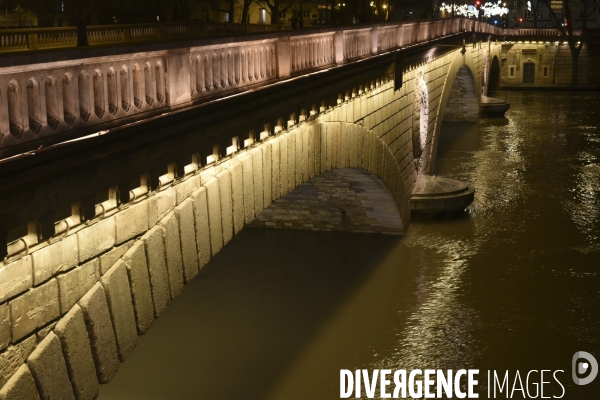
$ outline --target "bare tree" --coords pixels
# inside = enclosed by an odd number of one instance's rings
[[[279,13],[287,11],[291,7],[295,0],[265,0],[264,2],[268,8],[270,12],[271,18],[271,24],[280,24],[279,17]]]
[[[596,0],[588,2],[587,0],[563,0],[563,10],[562,14],[564,19],[564,23],[558,19],[556,14],[551,7],[550,0],[538,0],[545,4],[550,11],[550,14],[555,24],[561,32],[562,36],[566,38],[570,50],[572,61],[572,67],[571,86],[578,86],[578,75],[579,69],[578,60],[582,48],[589,35],[588,28],[588,18],[594,16],[598,8],[598,3]],[[576,10],[580,10],[581,32],[581,36],[575,36]]]
[[[426,15],[427,17],[432,18],[438,18],[439,16],[440,8],[442,1],[440,0],[429,0],[425,3]]]
[[[252,3],[255,0],[240,0],[238,1],[242,3],[242,11],[240,23],[246,23],[248,22],[249,12],[249,8]]]
[[[539,12],[545,5],[542,0],[531,0],[530,5],[531,3],[531,12],[533,13],[534,27],[535,28],[537,28],[537,20],[539,13]]]

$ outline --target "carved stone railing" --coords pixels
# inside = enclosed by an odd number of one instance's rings
[[[179,23],[166,23],[92,26],[87,27],[87,37],[89,45],[127,43],[131,42],[174,39],[237,34],[280,31],[284,29],[281,25],[251,24],[235,24],[204,22],[183,22]],[[77,46],[77,27],[32,28],[20,29],[8,29],[0,31],[0,53],[4,53],[51,48],[65,48]]]
[[[327,65],[331,64],[335,61],[334,44],[334,32],[329,32],[313,35],[304,35],[292,38],[290,42],[291,58],[291,71],[295,72]]]
[[[287,33],[279,32],[250,37],[244,36],[205,39],[183,42],[179,48],[171,43],[153,43],[131,48],[131,52],[103,48],[96,51],[92,45],[84,53],[90,56],[82,59],[82,51],[66,52],[60,55],[61,61],[50,61],[43,55],[4,56],[3,60],[8,67],[0,67],[0,159],[39,147],[133,122],[212,98],[218,93],[237,92],[307,71],[336,65],[467,31],[501,35],[503,31],[495,26],[467,19],[422,20],[400,24],[394,23],[343,28],[306,30]],[[207,29],[247,29],[250,25],[204,24],[149,24],[145,25],[116,25],[108,27],[89,27],[88,36],[91,45],[133,41],[143,42],[155,38],[187,37],[205,33]],[[11,36],[6,31],[0,35],[8,47],[28,46],[32,37],[40,48],[74,45],[77,41],[76,32],[69,28],[59,28]]]
[[[560,30],[556,28],[514,28],[512,29],[505,29],[504,34],[508,36],[563,36]],[[573,33],[576,37],[581,35],[581,30],[574,30]]]

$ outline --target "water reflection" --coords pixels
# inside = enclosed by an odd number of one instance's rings
[[[476,199],[465,219],[432,223],[415,222],[401,244],[422,255],[415,294],[419,304],[408,318],[406,328],[392,349],[372,362],[369,368],[412,369],[436,368],[447,369],[470,368],[517,369],[558,367],[568,369],[568,353],[579,344],[598,351],[599,345],[592,335],[600,333],[598,319],[599,268],[600,244],[598,233],[600,226],[600,166],[597,161],[600,154],[598,127],[600,117],[593,121],[587,112],[598,104],[600,96],[541,93],[502,93],[512,106],[505,121],[482,120],[479,124],[443,124],[436,174],[466,181],[476,188]],[[483,370],[479,388],[486,392],[486,375]],[[565,382],[571,391],[573,385]]]

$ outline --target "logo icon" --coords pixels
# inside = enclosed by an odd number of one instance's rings
[[[598,364],[596,359],[591,354],[584,351],[578,351],[573,355],[572,362],[572,375],[574,383],[578,385],[586,385],[590,383],[594,380],[598,373]],[[587,376],[583,378],[578,377],[583,376],[587,374]]]

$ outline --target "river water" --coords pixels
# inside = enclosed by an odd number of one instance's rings
[[[475,202],[465,214],[454,219],[414,221],[404,237],[347,233],[244,229],[204,269],[201,277],[191,282],[147,333],[111,383],[102,386],[100,399],[339,399],[340,395],[340,369],[478,369],[480,398],[488,398],[487,370],[494,370],[503,376],[508,369],[511,388],[518,370],[533,398],[541,374],[532,372],[528,386],[524,376],[531,370],[563,370],[555,374],[564,389],[546,372],[544,395],[586,400],[600,397],[600,377],[587,386],[575,386],[571,377],[571,358],[576,351],[584,350],[600,358],[600,94],[579,93],[500,92],[495,94],[512,104],[505,120],[482,120],[477,124],[444,123],[435,174],[468,182],[476,189]],[[512,398],[524,398],[517,389]],[[496,398],[507,398],[506,390]]]

